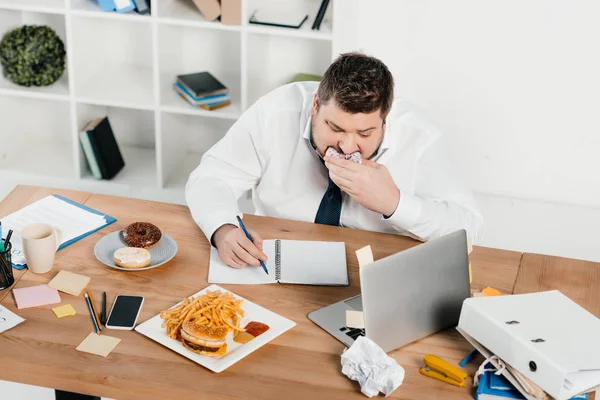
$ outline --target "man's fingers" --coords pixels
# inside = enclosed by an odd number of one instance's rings
[[[370,160],[366,159],[363,159],[363,164],[369,167],[377,168],[381,167],[381,164],[379,164]]]
[[[252,265],[255,266],[259,266],[260,262],[240,245],[232,247],[232,250],[235,255],[236,256],[242,261],[246,264]]]
[[[261,264],[256,260],[266,258],[263,252],[259,250],[255,243],[252,242],[244,236],[244,237],[240,238],[239,240],[239,244],[243,250],[253,258],[254,258],[257,263]]]
[[[348,169],[343,168],[333,164],[326,164],[330,172],[330,173],[334,173],[339,176],[347,179],[350,180],[354,177],[356,173],[355,172]]]
[[[330,171],[330,177],[335,184],[342,189],[341,185],[342,186],[351,186],[352,182],[348,179],[344,178],[344,177],[339,175],[335,172],[334,171]]]
[[[228,265],[234,268],[240,269],[245,267],[246,265],[246,263],[245,263],[236,256],[232,252],[229,258],[229,260]]]
[[[249,231],[250,234],[253,239],[254,244],[262,253],[263,251],[263,240],[257,232],[253,231]],[[260,258],[264,260],[265,262],[267,258],[266,254],[263,253],[264,258]]]
[[[339,159],[332,157],[327,157],[325,158],[326,164],[334,165],[339,167],[345,169],[356,172],[359,171],[362,166],[361,164],[351,161],[343,159]]]

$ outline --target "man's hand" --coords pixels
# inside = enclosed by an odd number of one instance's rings
[[[330,157],[325,157],[325,164],[329,170],[329,175],[332,181],[342,190],[348,194],[364,207],[387,217],[391,216],[395,211],[398,205],[400,197],[400,192],[389,172],[385,166],[368,160],[363,160],[363,164],[357,163],[347,160]]]
[[[259,259],[266,262],[268,257],[262,251],[262,239],[255,231],[249,231],[254,243],[247,238],[243,230],[233,225],[227,224],[217,229],[213,235],[213,242],[218,251],[219,256],[224,263],[231,267],[238,268],[242,268],[248,265],[256,266],[260,266]]]

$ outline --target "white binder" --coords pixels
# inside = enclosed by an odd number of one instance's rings
[[[457,329],[470,337],[535,383],[551,396],[559,400],[565,400],[578,394],[588,392],[600,385],[600,320],[557,290],[545,292],[517,295],[469,298],[464,301]]]

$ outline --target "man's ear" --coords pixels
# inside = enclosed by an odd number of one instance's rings
[[[315,93],[313,99],[313,103],[310,114],[312,118],[313,117],[316,115],[316,114],[319,108],[320,102],[319,103],[319,98],[317,93]]]

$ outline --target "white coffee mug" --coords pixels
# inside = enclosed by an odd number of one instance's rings
[[[59,229],[47,224],[32,224],[24,228],[21,233],[23,249],[24,254],[28,268],[32,272],[38,274],[43,274],[49,272],[53,267],[56,252],[61,242],[62,235]]]

